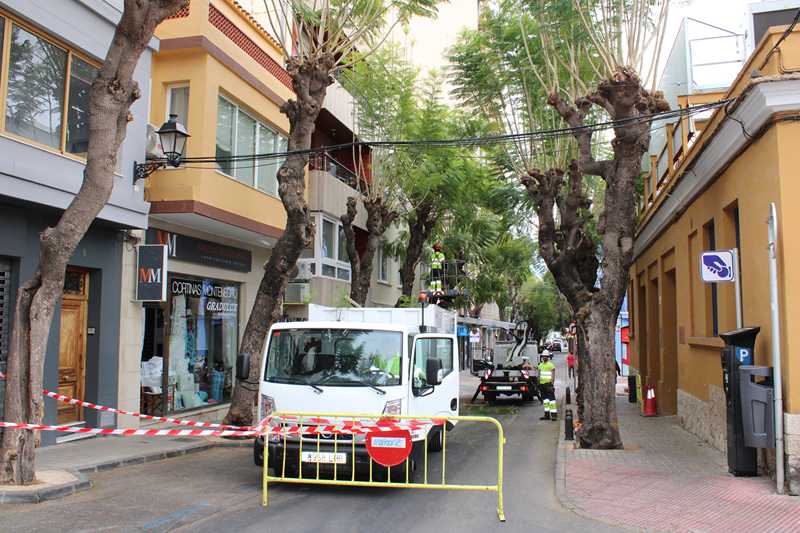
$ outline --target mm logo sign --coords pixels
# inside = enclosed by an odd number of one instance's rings
[[[162,273],[163,269],[161,267],[157,268],[151,268],[141,267],[139,270],[139,282],[147,284],[160,283],[162,282]]]
[[[137,301],[161,302],[166,301],[167,285],[166,281],[167,275],[167,258],[168,250],[166,245],[138,245],[137,250],[137,274],[136,297]]]

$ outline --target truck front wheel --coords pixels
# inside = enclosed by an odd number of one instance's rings
[[[254,440],[253,452],[253,456],[255,465],[259,467],[263,467],[264,453],[264,446],[259,443],[258,439]]]
[[[430,432],[428,438],[428,450],[432,452],[440,452],[443,448],[443,427],[434,427]]]

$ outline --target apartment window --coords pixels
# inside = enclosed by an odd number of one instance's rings
[[[69,50],[28,29],[10,17],[0,15],[0,42],[9,49],[3,51],[3,57],[8,57],[8,63],[3,65],[5,98],[2,103],[3,131],[51,149],[84,157],[88,148],[88,107],[91,85],[99,71],[97,67]]]
[[[327,277],[336,278],[345,281],[350,281],[351,272],[350,269],[349,257],[346,248],[346,240],[343,229],[341,224],[330,219],[322,217],[320,225],[322,229],[320,233],[318,256],[321,262],[321,274]]]
[[[378,280],[385,283],[390,283],[390,258],[384,249],[383,243],[377,250],[378,264]]]
[[[177,122],[188,128],[189,85],[175,85],[169,87],[167,91],[167,96],[168,100],[167,105],[168,113],[166,118],[173,114],[177,116]]]
[[[88,123],[91,86],[98,73],[98,68],[76,57],[71,61],[70,74],[70,84],[66,142],[65,148],[67,152],[81,156],[85,158],[88,150],[89,130]]]
[[[287,139],[225,98],[220,96],[218,102],[216,153],[218,159],[257,154],[280,153],[285,152],[287,147]],[[241,182],[275,196],[278,194],[277,171],[283,162],[282,158],[265,160],[219,161],[218,169]]]

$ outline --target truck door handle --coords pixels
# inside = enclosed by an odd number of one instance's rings
[[[451,401],[450,408],[451,411],[456,411],[458,406],[458,402],[457,398],[453,398]]]

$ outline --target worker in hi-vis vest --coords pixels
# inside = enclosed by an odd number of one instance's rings
[[[540,392],[544,409],[544,415],[539,419],[544,420],[557,420],[557,406],[555,396],[554,384],[555,374],[555,366],[550,359],[550,354],[546,349],[541,355],[541,361],[538,366],[538,376]]]
[[[430,270],[431,274],[430,287],[430,292],[441,294],[443,291],[443,285],[442,281],[443,277],[443,269],[445,257],[442,251],[442,245],[438,242],[433,245],[433,251],[430,258]]]

